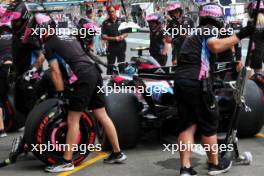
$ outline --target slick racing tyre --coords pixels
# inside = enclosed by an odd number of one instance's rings
[[[248,137],[253,136],[258,133],[261,129],[263,125],[264,119],[264,103],[262,97],[263,96],[262,92],[255,82],[251,80],[247,80],[245,96],[246,104],[251,110],[250,112],[246,112],[244,108],[242,106],[242,110],[240,111],[239,118],[238,131],[238,135],[241,137]]]
[[[106,106],[107,112],[109,116],[112,120],[117,131],[119,143],[121,148],[124,149],[132,148],[136,147],[139,141],[140,137],[141,128],[140,125],[139,112],[140,108],[139,103],[136,97],[132,94],[122,94],[124,93],[116,94],[113,93],[106,96]],[[105,133],[99,124],[99,139],[104,149],[110,149],[110,145],[108,141]]]
[[[67,127],[66,119],[67,115],[62,109],[61,101],[57,99],[50,99],[45,101],[34,107],[34,108],[29,114],[26,122],[25,129],[25,139],[30,149],[36,157],[48,165],[57,163],[61,159],[63,155],[63,150],[68,150],[63,146],[65,146]],[[73,160],[74,164],[78,164],[86,158],[90,151],[99,151],[94,148],[95,134],[95,125],[93,120],[89,114],[83,111],[80,123],[80,130],[77,141],[78,147],[74,147]]]

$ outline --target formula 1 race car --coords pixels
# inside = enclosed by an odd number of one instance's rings
[[[109,115],[112,119],[117,130],[120,145],[122,149],[132,148],[136,146],[144,133],[153,130],[157,130],[162,133],[167,132],[176,131],[179,127],[177,122],[179,118],[177,111],[177,104],[181,102],[176,102],[173,95],[173,88],[172,83],[174,66],[164,67],[160,67],[152,58],[134,57],[131,63],[127,63],[124,69],[127,74],[133,65],[136,72],[132,74],[123,76],[121,75],[114,75],[111,79],[107,81],[106,85],[115,86],[112,83],[116,82],[123,90],[131,86],[136,87],[136,92],[131,89],[124,93],[112,93],[106,92],[106,107]],[[24,146],[19,144],[27,144],[28,149],[39,159],[47,164],[53,164],[59,161],[63,154],[63,150],[60,144],[65,144],[67,128],[66,118],[67,116],[67,109],[65,109],[65,101],[55,98],[50,99],[45,99],[41,102],[35,105],[33,109],[27,117],[24,134],[23,138],[16,140],[14,146]],[[247,108],[240,110],[239,136],[251,136],[257,133],[261,129],[263,122],[263,102],[262,98],[263,94],[256,84],[252,81],[248,80],[246,86],[246,91],[245,96]],[[221,122],[219,128],[219,132],[226,132],[235,104],[233,92],[235,88],[235,81],[226,81],[215,81],[215,94],[220,108],[221,116]],[[80,123],[80,131],[77,146],[84,146],[94,145],[96,136],[98,137],[99,141],[103,148],[110,148],[105,133],[101,127],[94,119],[91,113],[88,111],[84,111]],[[14,147],[14,151],[9,158],[2,163],[0,163],[0,167],[15,162],[18,155],[25,150]],[[74,153],[73,159],[75,164],[79,163],[87,157],[90,151],[82,152],[80,147]],[[219,63],[217,67],[219,71],[230,70],[234,67],[234,63]],[[54,150],[49,151],[42,148],[43,144],[53,146]],[[154,90],[161,90],[162,92],[157,92]]]
[[[143,50],[148,48],[141,47],[131,50],[138,51],[138,56],[132,57],[130,63],[123,63],[122,67],[112,66],[116,74],[106,81],[106,85],[113,87],[117,86],[116,89],[123,90],[128,89],[125,93],[121,91],[120,93],[109,93],[106,88],[106,108],[116,127],[121,148],[132,148],[136,146],[144,133],[149,131],[156,130],[162,135],[168,133],[174,132],[179,128],[177,106],[178,102],[175,101],[173,93],[173,78],[175,66],[161,67],[158,64],[153,58],[142,55]],[[23,138],[20,138],[17,143],[27,144],[29,150],[31,150],[36,157],[47,164],[53,164],[61,159],[63,152],[60,144],[64,144],[66,139],[67,125],[66,121],[67,111],[65,108],[65,101],[54,98],[50,99],[45,98],[36,104],[27,117],[24,134]],[[241,110],[239,116],[240,120],[238,130],[240,136],[248,137],[257,133],[262,128],[264,111],[262,107],[264,103],[262,98],[263,94],[255,82],[248,80],[246,86],[245,98],[246,100],[246,108]],[[216,80],[214,83],[214,90],[220,109],[221,116],[219,132],[227,132],[230,120],[235,104],[233,91],[236,89],[236,81],[230,81]],[[88,110],[83,113],[80,123],[80,131],[77,144],[86,146],[93,145],[97,136],[103,148],[109,148],[109,143],[103,130],[100,125],[94,119]],[[233,70],[236,63],[218,63],[216,66],[216,73]],[[73,158],[75,165],[84,160],[90,152],[78,150],[74,154]],[[3,166],[11,162],[15,162],[17,155],[24,150],[14,149],[15,152],[11,153],[11,158],[3,162]],[[42,144],[51,145],[57,150],[49,151],[41,148]],[[51,81],[48,77],[44,83],[47,86]],[[120,73],[121,68],[124,73]],[[137,89],[129,89],[134,87]]]
[[[142,134],[147,131],[155,129],[162,131],[176,131],[179,126],[177,122],[179,118],[177,110],[177,104],[180,103],[175,101],[173,94],[173,84],[174,70],[175,66],[161,67],[158,64],[153,58],[142,55],[142,51],[149,48],[139,47],[131,50],[138,51],[138,56],[131,58],[131,62],[127,63],[123,63],[123,74],[119,72],[120,65],[114,67],[116,71],[114,75],[107,81],[107,85],[116,89],[121,89],[123,93],[112,93],[106,91],[108,95],[106,99],[107,100],[109,116],[111,117],[117,129],[121,147],[124,148],[134,148],[138,143]],[[246,90],[244,96],[246,101],[245,108],[240,111],[239,115],[238,136],[243,137],[249,137],[254,135],[259,132],[262,127],[264,120],[264,109],[262,108],[264,104],[263,97],[263,92],[255,82],[251,80],[247,80],[246,85]],[[229,123],[234,110],[235,103],[234,96],[234,91],[236,88],[236,81],[230,80],[215,79],[213,84],[215,96],[219,106],[221,118],[218,133],[223,133],[227,132]],[[215,63],[215,78],[219,73],[235,71],[236,62]],[[108,145],[104,136],[101,135],[102,143]],[[136,86],[136,91],[130,88]]]

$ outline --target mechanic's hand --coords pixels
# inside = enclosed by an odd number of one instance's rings
[[[255,32],[256,28],[256,26],[252,23],[254,22],[249,21],[246,27],[242,28],[237,34],[236,32],[236,35],[240,40],[247,37],[251,35]]]
[[[175,59],[176,60],[172,60],[172,65],[177,65],[177,60]]]
[[[122,41],[126,38],[122,35],[119,36],[119,41]]]
[[[167,52],[166,51],[162,51],[161,54],[161,55],[166,56],[167,56]]]
[[[239,72],[243,69],[244,65],[242,62],[243,61],[239,61],[236,66],[236,71]]]
[[[118,36],[114,38],[117,40],[115,41],[120,42],[121,41],[121,37],[119,36]]]

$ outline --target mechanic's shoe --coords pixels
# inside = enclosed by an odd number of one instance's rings
[[[184,167],[180,169],[180,176],[197,176],[197,173],[192,167],[188,168]]]
[[[45,171],[55,173],[60,172],[69,171],[74,169],[74,164],[71,162],[69,162],[63,159],[64,160],[56,164],[51,166],[47,166],[45,169]]]
[[[5,131],[4,130],[0,130],[0,138],[6,137],[7,135]]]
[[[104,163],[112,164],[115,163],[121,163],[127,159],[127,156],[122,152],[115,153],[113,152],[107,157],[109,158],[104,159]]]
[[[210,163],[208,165],[208,174],[211,175],[216,175],[227,172],[231,167],[232,166],[232,162],[231,160],[226,158],[222,158],[218,164],[219,165],[215,165]]]

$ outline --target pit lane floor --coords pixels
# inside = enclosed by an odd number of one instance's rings
[[[108,165],[103,163],[102,159],[106,157],[108,153],[100,152],[91,153],[87,159],[80,165],[70,172],[66,172],[58,174],[48,173],[44,172],[45,165],[34,157],[30,152],[27,156],[23,155],[19,157],[17,163],[0,169],[0,175],[3,176],[9,175],[16,176],[37,176],[52,175],[65,176],[69,175],[74,176],[175,176],[179,175],[179,156],[178,152],[172,153],[167,151],[163,151],[165,148],[162,141],[158,141],[155,134],[149,133],[140,143],[137,148],[125,151],[129,159],[123,164]],[[247,151],[252,152],[253,158],[253,163],[249,166],[233,166],[231,171],[223,175],[230,176],[263,176],[264,166],[263,160],[264,158],[264,129],[255,137],[246,139],[239,139],[239,146],[240,152]],[[9,133],[8,137],[0,139],[0,156],[1,160],[7,157],[10,150],[12,139],[17,136],[22,134],[22,132],[17,132],[13,133]],[[206,162],[206,157],[200,152],[193,153],[192,164],[200,175],[207,175]],[[176,143],[176,138],[170,138],[170,143]]]

